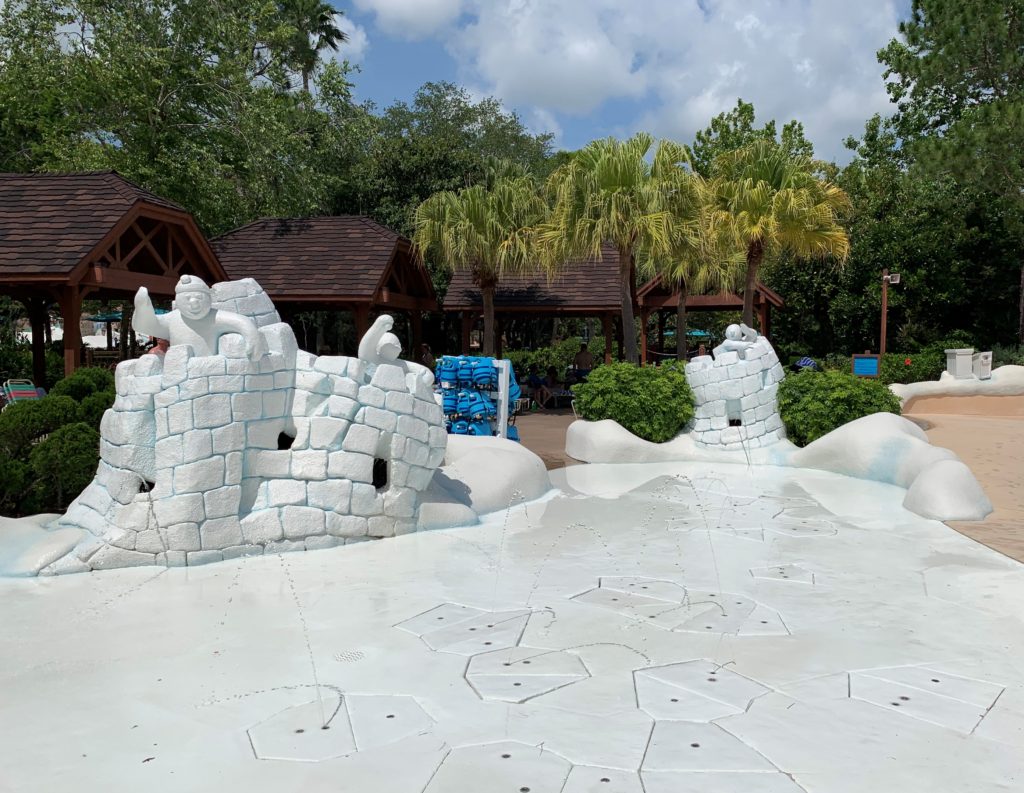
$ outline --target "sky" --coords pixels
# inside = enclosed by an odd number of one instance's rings
[[[898,33],[898,22],[909,13],[909,0],[333,0],[349,39],[338,55],[361,67],[354,80],[357,98],[385,106],[397,100],[409,100],[423,82],[447,80],[462,85],[475,97],[493,96],[518,114],[533,132],[552,132],[558,148],[575,149],[600,136],[626,137],[640,130],[688,143],[718,113],[733,108],[740,97],[756,106],[758,125],[774,117],[781,125],[792,118],[802,121],[819,157],[845,162],[850,156],[841,143],[849,135],[858,136],[870,115],[891,113],[876,52]]]

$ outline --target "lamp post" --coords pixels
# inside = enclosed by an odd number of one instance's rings
[[[881,320],[880,349],[880,355],[884,355],[886,351],[887,327],[888,291],[889,284],[898,284],[901,276],[897,273],[890,274],[887,268],[882,270],[882,297]]]

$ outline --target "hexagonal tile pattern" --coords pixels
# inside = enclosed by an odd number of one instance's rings
[[[970,734],[982,721],[1003,691],[1003,687],[994,683],[944,673],[927,667],[912,666],[883,668],[856,671],[849,674],[849,696],[900,714]]]
[[[753,568],[749,571],[752,577],[759,580],[763,580],[814,585],[815,577],[813,573],[795,564]]]
[[[516,646],[521,637],[531,613],[528,609],[497,612],[484,610],[453,603],[446,603],[399,623],[394,626],[419,636],[432,650],[468,656]]]
[[[634,674],[638,706],[658,721],[673,720],[708,722],[716,718],[744,713],[754,699],[769,692],[768,688],[753,680],[707,660],[702,659],[658,667],[639,669]]]
[[[563,651],[548,651],[524,647],[517,647],[475,656],[470,660],[466,673],[466,680],[482,699],[521,703],[571,684],[589,678],[589,673],[579,656]]]
[[[690,590],[672,582],[648,579],[616,577],[601,577],[597,587],[572,597],[575,601],[605,608],[633,619],[642,620],[665,630],[687,632],[713,632],[741,635],[788,635],[788,630],[778,612],[743,595]]]
[[[346,694],[341,696],[332,691],[325,693],[322,711],[320,702],[316,700],[287,708],[249,729],[248,735],[257,759],[287,760],[303,762],[318,762],[394,743],[404,738],[430,729],[434,723],[413,698],[406,696]]]
[[[509,741],[460,747],[449,752],[425,788],[424,793],[464,793],[468,791],[485,790],[489,793],[561,793],[571,770],[571,764],[560,756],[535,746]]]

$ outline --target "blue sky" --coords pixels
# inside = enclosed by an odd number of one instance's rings
[[[494,96],[518,113],[532,130],[553,132],[560,147],[576,148],[599,136],[627,136],[640,129],[686,142],[716,114],[734,106],[738,96],[755,104],[759,121],[801,119],[820,156],[845,160],[842,138],[859,134],[870,114],[891,112],[875,53],[897,34],[898,21],[908,13],[908,0],[535,0],[335,0],[351,38],[341,53],[363,69],[354,79],[357,96],[384,107],[397,99],[408,100],[423,82],[449,80],[464,86],[475,96]]]

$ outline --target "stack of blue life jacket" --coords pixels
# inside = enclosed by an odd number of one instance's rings
[[[448,432],[452,434],[491,436],[497,434],[491,424],[498,413],[491,395],[498,390],[498,372],[493,359],[488,357],[462,356],[443,356],[436,365],[435,380],[440,390]],[[510,382],[509,406],[511,414],[516,399],[521,396],[521,390],[512,375]],[[519,441],[515,427],[508,427],[508,438]]]

